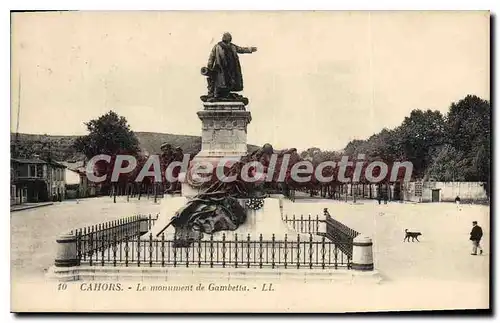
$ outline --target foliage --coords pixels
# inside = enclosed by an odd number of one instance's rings
[[[361,153],[366,154],[366,160],[382,160],[388,163],[398,160],[412,161],[414,167],[413,176],[417,178],[426,178],[431,177],[436,180],[445,181],[485,181],[485,189],[489,192],[491,165],[491,108],[489,102],[473,95],[469,95],[457,102],[452,103],[448,113],[444,117],[439,111],[423,110],[413,110],[409,116],[405,118],[401,125],[391,130],[385,129],[365,140],[354,140],[348,143],[344,151],[346,155],[354,157]]]
[[[74,146],[76,150],[82,153],[89,159],[100,154],[115,155],[120,153],[136,155],[139,151],[139,142],[135,134],[130,128],[125,118],[116,114],[115,112],[111,111],[106,114],[96,119],[91,120],[85,124],[90,134],[80,137],[75,140]]]

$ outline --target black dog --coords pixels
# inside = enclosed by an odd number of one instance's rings
[[[411,238],[413,243],[415,240],[416,239],[419,243],[418,236],[419,236],[423,235],[419,232],[409,232],[408,229],[405,229],[405,233],[406,233],[405,237],[403,241],[407,241],[410,242],[410,238]]]

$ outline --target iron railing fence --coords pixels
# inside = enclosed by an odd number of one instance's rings
[[[261,233],[258,237],[232,235],[232,237],[222,234],[222,240],[216,239],[211,234],[209,239],[192,241],[189,245],[179,246],[178,240],[165,238],[164,233],[160,237],[144,236],[153,226],[158,216],[139,215],[91,226],[75,230],[78,263],[93,266],[172,266],[220,267],[224,268],[228,267],[289,268],[351,268],[353,240],[359,233],[331,217],[326,208],[323,218],[307,216],[284,216],[282,220],[298,233],[296,237],[285,235],[277,239],[274,233],[271,238],[264,239]]]
[[[150,230],[158,218],[158,214],[154,216],[150,215],[140,215],[132,216],[82,228],[71,231],[71,233],[76,235],[77,239],[77,250],[79,259],[84,259],[89,255],[94,253],[103,248],[107,248],[117,243],[139,237]]]
[[[301,233],[314,234],[327,237],[332,242],[338,245],[342,252],[350,258],[352,258],[353,242],[354,238],[360,233],[355,230],[332,218],[327,209],[324,209],[324,218],[320,219],[318,215],[314,218],[309,215],[305,218],[302,214],[297,218],[294,214],[292,217],[284,216],[283,221],[292,227],[296,231]]]
[[[300,233],[295,237],[289,237],[285,234],[283,240],[277,240],[274,235],[269,239],[264,240],[261,233],[257,240],[249,235],[240,238],[236,232],[230,240],[223,232],[221,240],[215,240],[212,234],[209,240],[196,240],[187,247],[173,247],[176,243],[175,239],[166,239],[164,234],[159,238],[155,238],[151,233],[146,239],[139,237],[118,242],[115,236],[111,238],[104,236],[90,242],[100,247],[87,254],[81,252],[80,264],[95,266],[177,267],[242,268],[317,268],[321,269],[332,268],[350,268],[350,257],[346,256],[338,245],[330,241],[323,236],[320,240],[314,240],[311,233],[307,239],[302,239]],[[86,249],[84,241],[78,244],[81,248]]]

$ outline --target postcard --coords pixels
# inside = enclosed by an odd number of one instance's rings
[[[491,171],[490,13],[486,11],[112,11],[11,12],[11,149],[10,154],[11,312],[201,313],[210,312],[346,313],[477,309],[489,311],[491,247],[490,222]]]

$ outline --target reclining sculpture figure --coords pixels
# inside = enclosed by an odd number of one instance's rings
[[[169,223],[156,235],[159,236],[172,224],[175,229],[175,238],[174,247],[187,247],[194,241],[201,239],[203,233],[208,234],[212,234],[219,231],[231,231],[235,230],[246,221],[246,212],[245,207],[238,202],[238,198],[262,199],[267,196],[266,189],[266,183],[261,182],[249,183],[242,180],[239,175],[244,164],[253,161],[260,161],[265,168],[270,156],[274,153],[279,153],[278,156],[282,156],[286,153],[296,153],[296,149],[286,150],[279,152],[275,152],[270,144],[266,144],[260,149],[243,157],[229,169],[225,173],[229,175],[238,175],[237,180],[230,182],[223,182],[218,180],[216,176],[211,176],[213,180],[204,184],[205,189],[191,200],[183,207],[177,211]]]

